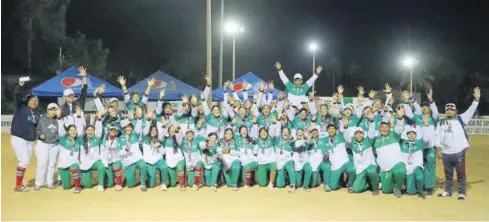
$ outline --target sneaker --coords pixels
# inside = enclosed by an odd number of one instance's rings
[[[21,185],[24,189],[29,190],[31,189],[29,187],[24,185],[24,184]]]
[[[306,192],[310,192],[311,191],[309,187],[303,187],[303,191]]]
[[[14,190],[16,192],[27,192],[30,190],[25,188],[27,187],[21,186],[17,186],[19,187],[15,187]]]
[[[273,183],[269,183],[268,186],[269,189],[272,190],[274,189],[274,187]]]
[[[400,189],[396,188],[394,188],[393,191],[394,195],[398,198],[402,198],[401,197],[402,194]]]
[[[466,195],[461,193],[459,194],[458,195],[457,200],[465,200],[466,199]]]
[[[330,192],[331,190],[330,186],[326,184],[325,186],[324,184],[324,191],[326,192]]]
[[[120,185],[116,185],[115,188],[116,191],[122,191],[123,187]]]
[[[251,186],[245,185],[244,188],[247,189],[251,188]]]
[[[419,192],[418,195],[420,198],[425,199],[426,199],[426,195],[425,192]]]
[[[296,189],[295,186],[290,186],[288,192],[291,193],[295,192]]]
[[[41,190],[41,186],[39,186],[35,185],[34,190],[36,191],[40,191]]]
[[[353,190],[353,188],[352,187],[348,187],[348,193],[354,193]]]
[[[55,189],[57,188],[53,185],[47,185],[46,187],[49,189]]]
[[[98,185],[98,191],[103,192],[104,190],[104,186],[102,185]]]
[[[212,192],[217,192],[217,186],[215,185],[213,186],[211,186],[211,189],[214,191]]]
[[[452,194],[445,191],[443,192],[438,194],[437,196],[440,197],[450,197],[451,195]]]
[[[162,184],[160,188],[160,191],[167,191],[167,189],[168,189],[166,184]]]
[[[62,185],[62,184],[61,180],[56,180],[58,181],[54,182],[54,186],[57,187],[63,186]]]
[[[374,190],[373,189],[372,194],[375,196],[379,195],[380,191],[379,193],[379,190]]]
[[[192,188],[194,191],[198,191],[199,189],[198,185],[194,184],[192,187]]]
[[[81,192],[81,188],[79,187],[75,187],[75,189],[73,191],[74,194],[79,194]]]
[[[378,188],[378,190],[381,190],[382,186],[382,183],[379,183]]]
[[[427,190],[426,188],[426,195],[429,195],[430,196],[434,194],[434,190],[432,188],[428,188]]]
[[[232,187],[233,192],[234,191],[238,191],[239,190],[237,186],[233,186],[235,187]]]
[[[140,188],[142,192],[146,192],[147,191],[147,187],[145,185],[141,185],[141,187]]]
[[[180,186],[180,191],[186,191],[186,187],[184,186]]]

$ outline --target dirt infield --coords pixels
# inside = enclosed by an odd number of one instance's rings
[[[10,135],[2,132],[2,221],[7,220],[489,220],[489,136],[471,136],[472,148],[467,152],[468,188],[468,198],[464,201],[457,201],[455,197],[444,199],[433,196],[424,200],[407,195],[398,200],[392,195],[372,196],[370,192],[359,194],[348,194],[346,189],[329,193],[324,193],[321,187],[308,192],[300,191],[291,194],[285,189],[271,191],[265,188],[255,187],[234,192],[227,188],[221,188],[216,194],[206,187],[197,192],[191,191],[182,192],[174,188],[164,192],[151,188],[144,194],[137,188],[124,190],[118,193],[111,188],[100,194],[96,189],[86,190],[76,195],[69,191],[60,189],[35,191],[31,190],[27,193],[14,193],[16,159],[10,146]],[[35,175],[36,160],[33,152],[30,166],[27,171],[25,181],[32,181]],[[442,169],[439,160],[437,166],[438,183],[442,181]]]

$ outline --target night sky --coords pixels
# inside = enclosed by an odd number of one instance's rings
[[[339,58],[345,70],[353,61],[361,68],[361,76],[355,76],[355,85],[363,84],[367,87],[381,87],[384,81],[397,81],[405,70],[401,69],[399,60],[409,50],[417,51],[434,42],[442,43],[445,47],[435,49],[468,71],[476,70],[483,74],[488,73],[489,49],[489,1],[407,1],[377,0],[373,1],[357,0],[343,1],[308,0],[225,0],[225,17],[238,19],[245,27],[245,33],[237,38],[237,76],[252,72],[265,79],[280,80],[272,64],[279,59],[284,66],[285,73],[290,76],[297,72],[302,72],[307,79],[312,71],[312,56],[306,46],[313,39],[322,46],[316,57],[316,63],[328,66],[334,57]],[[157,70],[162,61],[168,59],[169,51],[195,51],[205,62],[206,32],[206,0],[72,0],[67,15],[67,31],[71,34],[79,30],[90,38],[102,38],[105,47],[109,48],[108,71],[122,73],[131,71],[150,74]],[[217,80],[219,55],[220,0],[213,0],[213,78]],[[224,56],[224,79],[231,78],[231,38],[225,35]],[[328,86],[328,90],[320,89],[319,93],[330,93],[331,78],[325,73],[317,82]],[[346,85],[350,76],[336,81]],[[375,81],[365,81],[373,78],[383,80]],[[204,70],[196,75],[203,75]],[[179,73],[171,73],[178,77]]]

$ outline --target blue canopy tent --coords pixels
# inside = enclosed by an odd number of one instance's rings
[[[247,82],[247,88],[249,99],[253,98],[254,93],[259,89],[259,84],[262,82],[266,82],[260,78],[253,73],[251,72],[250,72],[238,78],[233,82],[234,84],[234,90],[238,92],[238,96],[242,99],[243,99],[242,90],[243,86],[243,82]],[[223,94],[224,90],[223,87],[220,87],[214,90],[213,89],[212,95],[213,101],[222,101],[223,99]],[[274,89],[273,94],[273,99],[277,99],[281,91]],[[267,87],[267,94],[269,90]]]
[[[33,88],[32,93],[37,96],[44,97],[62,97],[64,89],[70,88],[75,92],[75,96],[79,96],[81,92],[82,82],[81,78],[82,77],[78,76],[79,72],[77,68],[72,66],[63,72],[56,76]],[[88,75],[88,83],[87,96],[92,96],[95,89],[102,84],[105,84],[105,91],[104,96],[109,97],[122,97],[122,90],[114,86],[109,83],[99,79],[89,74]]]
[[[152,78],[156,78],[156,86],[153,87],[150,93],[149,98],[151,100],[157,100],[159,96],[161,89],[165,88],[166,90],[164,100],[167,101],[177,101],[181,100],[182,95],[186,95],[190,96],[192,95],[196,95],[200,97],[200,90],[197,89],[169,75],[160,71],[158,71],[128,89],[129,92],[138,92],[142,94],[146,89],[148,80]]]

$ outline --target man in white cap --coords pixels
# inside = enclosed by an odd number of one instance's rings
[[[477,108],[481,94],[479,87],[475,87],[473,91],[474,100],[466,112],[458,115],[456,105],[452,103],[445,104],[445,110],[446,118],[440,121],[437,127],[437,136],[435,143],[438,158],[443,160],[445,179],[445,191],[437,195],[440,197],[448,197],[452,195],[453,177],[454,169],[456,169],[458,186],[458,200],[465,200],[466,196],[466,180],[465,157],[465,152],[469,145],[468,136],[466,130],[466,126],[472,118]]]
[[[301,108],[303,102],[309,102],[306,95],[310,88],[314,83],[323,69],[321,65],[316,68],[316,72],[308,81],[307,79],[306,84],[303,84],[303,76],[299,73],[294,74],[294,83],[290,82],[290,81],[282,70],[282,66],[280,62],[276,62],[274,66],[275,66],[279,73],[279,75],[288,92],[288,99],[292,106],[299,108]]]
[[[64,90],[63,95],[65,102],[61,107],[61,115],[63,118],[75,113],[76,111],[76,106],[80,106],[83,110],[85,105],[85,101],[87,94],[88,87],[87,86],[87,77],[86,68],[82,66],[81,65],[78,69],[80,73],[77,75],[82,77],[82,85],[80,97],[79,97],[76,101],[74,97],[75,95],[74,91],[70,88]]]
[[[76,101],[74,97],[75,95],[74,91],[70,88],[64,90],[63,95],[65,102],[64,104],[60,106],[61,112],[61,118],[72,116],[76,113],[76,108],[77,106],[81,107],[82,111],[84,110],[86,95],[87,97],[87,92],[88,88],[87,83],[87,77],[86,68],[82,66],[81,66],[79,67],[78,68],[79,72],[78,76],[82,77],[82,85],[80,97],[79,97]],[[61,184],[61,179],[58,174],[58,178],[55,184],[55,186],[60,186]],[[70,121],[74,123],[74,117],[72,117]]]

